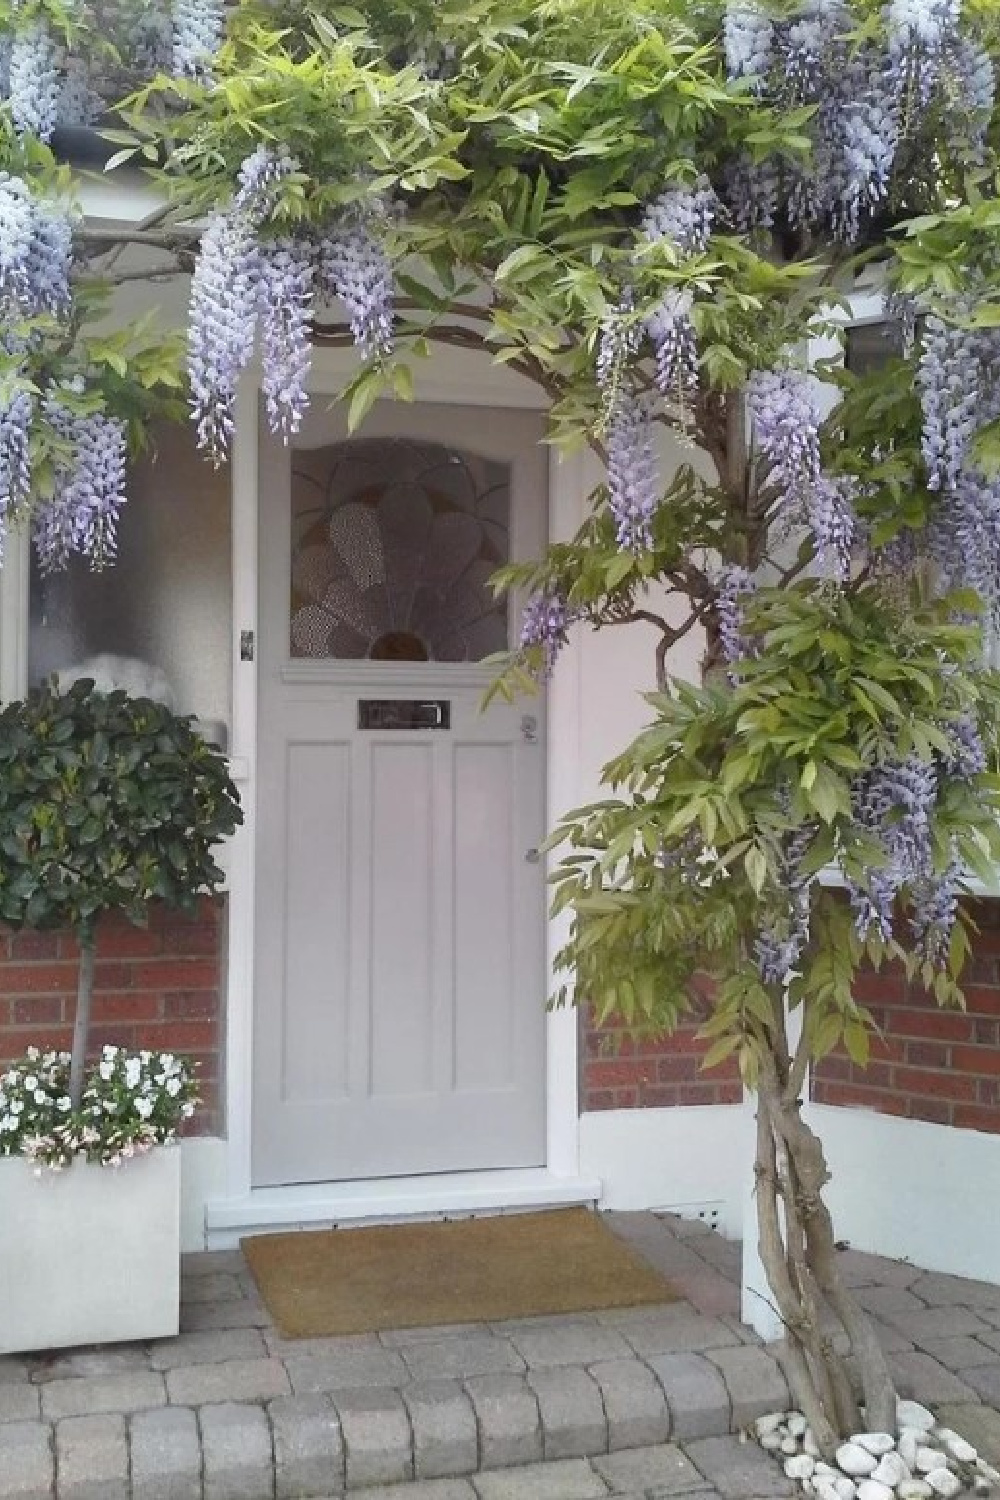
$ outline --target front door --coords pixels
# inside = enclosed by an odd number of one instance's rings
[[[256,960],[253,1174],[256,1186],[544,1163],[544,885],[537,847],[543,835],[544,719],[540,700],[480,708],[490,673],[482,658],[506,646],[517,627],[516,608],[495,601],[486,579],[507,558],[537,555],[544,541],[546,490],[541,420],[536,414],[493,409],[385,404],[376,408],[360,436],[349,440],[330,412],[314,410],[291,451],[265,436],[261,447]]]

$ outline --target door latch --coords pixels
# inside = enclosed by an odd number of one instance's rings
[[[252,630],[242,630],[240,634],[240,660],[246,662],[253,662],[255,655],[255,632]]]
[[[532,715],[524,715],[521,719],[521,731],[523,740],[527,743],[532,744],[537,743],[538,739],[538,725],[537,718]]]

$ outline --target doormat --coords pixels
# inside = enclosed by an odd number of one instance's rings
[[[588,1209],[571,1209],[450,1221],[260,1235],[244,1239],[240,1244],[268,1309],[282,1337],[304,1338],[647,1305],[678,1300],[671,1285]]]

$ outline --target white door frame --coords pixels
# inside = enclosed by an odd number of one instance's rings
[[[599,1197],[600,1183],[579,1178],[579,1154],[576,1010],[549,1012],[546,1024],[546,1167],[532,1171],[449,1174],[435,1178],[298,1188],[251,1189],[251,1109],[254,922],[257,681],[255,664],[241,660],[240,641],[247,630],[257,637],[258,482],[259,394],[257,379],[247,379],[239,395],[233,462],[233,621],[234,663],[231,748],[234,761],[246,774],[242,787],[245,820],[230,849],[226,1112],[228,1127],[225,1200],[207,1205],[206,1220],[210,1243],[224,1243],[244,1229],[285,1222],[321,1222],[350,1217],[383,1217],[398,1213],[505,1207],[545,1202],[591,1201]],[[543,394],[528,381],[491,362],[487,353],[445,350],[416,371],[416,400],[475,406],[498,406],[543,410],[548,404]],[[550,820],[578,800],[581,684],[577,652],[568,652],[549,689],[546,794]],[[553,449],[549,467],[549,534],[554,540],[572,537],[585,517],[586,459],[560,459]],[[315,401],[334,397],[350,374],[356,356],[345,349],[317,349],[311,387]],[[564,924],[548,922],[546,934],[547,984],[551,982],[554,956],[565,935]]]

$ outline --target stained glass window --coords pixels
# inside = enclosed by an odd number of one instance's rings
[[[292,481],[291,650],[292,657],[411,661],[474,662],[507,646],[507,610],[488,586],[490,575],[509,558],[510,473],[505,465],[436,444],[404,440],[361,439],[322,449],[295,452]]]

